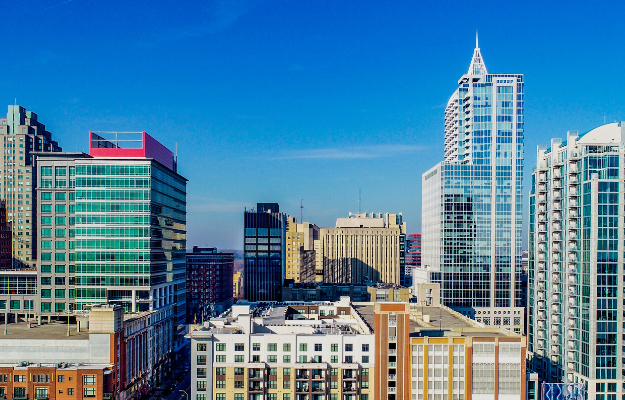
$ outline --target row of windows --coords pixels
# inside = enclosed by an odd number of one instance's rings
[[[267,351],[278,351],[278,343],[267,343]],[[234,347],[234,351],[245,351],[245,343],[235,343]],[[216,343],[216,351],[226,351],[226,343]],[[283,352],[291,352],[291,343],[283,343],[282,348]],[[261,351],[261,343],[252,343],[252,351]],[[299,343],[299,351],[308,351],[308,343]],[[345,344],[344,347],[346,352],[350,352],[354,351],[354,344]],[[314,351],[317,352],[323,351],[323,344],[318,343],[314,345]],[[331,352],[339,352],[339,344],[335,343],[331,345]],[[361,352],[369,352],[369,344],[361,344]],[[198,351],[206,351],[206,345],[200,342],[197,347]]]
[[[146,176],[150,175],[150,166],[134,166],[112,165],[76,165],[76,175],[105,175],[109,176],[114,175],[133,175]]]
[[[264,399],[269,400],[292,400],[291,394],[286,393],[281,395],[280,398],[278,394],[270,393],[265,395],[257,394],[250,394],[248,399],[245,394],[241,393],[234,393],[234,400],[260,400]],[[215,400],[226,400],[226,393],[215,393]],[[196,400],[207,400],[207,395],[199,392],[196,396]],[[333,393],[329,395],[329,400],[339,400],[339,394]],[[342,398],[345,400],[356,400],[356,395],[346,395]],[[360,394],[359,400],[369,400],[369,394]]]

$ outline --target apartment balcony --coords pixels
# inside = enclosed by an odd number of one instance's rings
[[[546,242],[546,235],[538,235],[538,242]]]
[[[343,393],[350,393],[354,392],[354,394],[357,390],[357,385],[354,383],[350,384],[344,384],[342,388]]]
[[[397,380],[397,375],[395,374],[389,374],[388,377],[389,380],[393,381]]]
[[[388,352],[389,355],[395,355],[397,354],[397,350],[395,349],[389,349]]]
[[[555,232],[552,237],[552,238],[554,242],[558,242],[562,241],[562,236],[560,232]]]
[[[556,210],[562,210],[562,203],[559,201],[557,201],[553,203],[553,209]]]
[[[543,262],[538,262],[537,265],[537,270],[540,271],[544,271],[545,269],[545,263]]]
[[[547,177],[546,173],[540,173],[538,176],[539,183],[540,182],[546,182],[547,178]]]
[[[389,342],[395,342],[397,341],[397,337],[395,336],[389,336],[388,338]]]
[[[551,322],[552,324],[561,325],[561,317],[558,315],[552,315],[551,318]]]
[[[562,224],[558,222],[554,222],[553,224],[552,222],[552,230],[557,231],[561,231],[562,229]]]
[[[559,346],[560,348],[560,346],[556,344],[552,344],[551,347],[551,351],[554,353],[559,353],[560,351]]]
[[[538,202],[541,203],[545,203],[547,202],[547,198],[546,195],[540,194],[538,197]]]
[[[545,184],[539,184],[538,187],[538,192],[547,192],[547,185]]]
[[[540,320],[546,320],[547,318],[546,313],[543,311],[539,311],[537,314],[537,319]]]
[[[388,362],[388,367],[392,368],[396,368],[397,366],[397,362]]]
[[[567,348],[571,350],[576,350],[576,342],[572,340],[567,340]]]
[[[388,387],[388,393],[396,393],[396,389],[398,388],[394,387]]]
[[[561,314],[561,307],[560,307],[556,305],[552,305],[551,310],[552,313],[555,314]]]
[[[579,169],[576,163],[571,163],[573,164],[569,164],[568,169],[569,174],[577,174],[579,173]]]
[[[560,179],[554,179],[553,184],[553,188],[557,189],[561,189],[562,188],[562,184]]]
[[[567,282],[570,284],[577,284],[577,281],[575,276],[569,275],[568,278]]]
[[[546,302],[541,300],[540,299],[537,303],[538,309],[541,310],[545,310],[546,308]]]
[[[537,279],[540,280],[545,280],[545,274],[543,272],[539,272],[537,275]]]

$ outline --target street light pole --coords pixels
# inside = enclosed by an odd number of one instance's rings
[[[186,396],[186,400],[190,400],[190,398],[188,394],[185,390],[179,389],[179,391],[184,393]]]

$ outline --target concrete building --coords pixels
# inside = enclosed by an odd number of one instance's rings
[[[231,285],[233,278],[234,254],[218,252],[216,248],[201,248],[194,245],[192,252],[186,254],[186,265],[187,323],[193,323],[223,312],[232,305],[234,299]]]
[[[445,113],[445,131],[444,160],[422,175],[422,226],[423,248],[422,263],[426,281],[441,283],[441,298],[445,305],[494,325],[519,332],[523,331],[525,314],[520,282],[522,239],[522,194],[524,118],[524,83],[522,74],[488,74],[477,42],[469,69],[458,81],[458,86],[448,101]]]
[[[336,228],[320,228],[319,241],[315,246],[316,250],[317,263],[322,265],[324,283],[351,283],[358,284],[370,281],[375,283],[379,282],[399,284],[405,256],[404,250],[406,227],[401,214],[358,214],[354,215],[350,214],[349,218],[337,218]]]
[[[372,330],[351,306],[347,298],[335,303],[295,303],[291,305],[274,305],[267,308],[247,305],[234,305],[231,315],[224,319],[214,319],[190,333],[192,353],[191,373],[191,398],[200,400],[211,399],[282,399],[333,399],[338,397],[348,399],[373,399],[374,354],[374,336]]]
[[[552,139],[550,148],[538,147],[537,162],[533,175],[530,197],[528,311],[528,335],[529,349],[532,355],[532,368],[543,382],[584,383],[589,398],[613,399],[625,396],[623,384],[625,369],[622,359],[625,355],[623,332],[624,286],[622,281],[625,246],[621,236],[623,226],[625,190],[625,122],[601,125],[584,134],[569,130],[566,140]]]
[[[12,254],[12,239],[11,226],[7,222],[6,201],[0,199],[0,271],[5,270],[12,269],[13,265]]]
[[[7,118],[0,118],[0,150],[3,154],[2,167],[2,172],[0,180],[0,199],[6,200],[6,216],[8,224],[11,228],[13,268],[35,268],[37,256],[36,250],[37,215],[35,210],[36,204],[35,186],[37,181],[35,152],[57,152],[62,150],[53,139],[51,133],[47,131],[45,125],[39,122],[36,114],[18,105],[8,105]]]
[[[413,273],[415,269],[421,268],[421,233],[415,234],[406,234],[405,255],[405,273],[406,277],[402,283],[403,286],[411,286],[413,279]]]
[[[319,239],[319,227],[314,224],[306,222],[297,224],[294,217],[289,217],[286,235],[286,268],[285,279],[292,280],[296,283],[313,283],[317,281],[316,266],[316,253],[314,249],[314,242]],[[322,280],[322,275],[320,275],[318,280]]]
[[[191,374],[192,398],[201,400],[294,399],[324,400],[431,399],[467,400],[476,399],[525,400],[525,338],[505,330],[480,324],[446,307],[420,307],[404,302],[378,302],[350,303],[346,297],[335,303],[282,303],[270,305],[235,305],[228,317],[211,320],[190,333],[192,353]]]
[[[371,296],[368,291],[369,286],[364,284],[338,284],[322,283],[308,284],[304,283],[296,284],[292,283],[282,288],[282,301],[288,302],[319,301],[334,302],[339,301],[341,297],[347,297],[353,302],[358,302],[369,301]]]
[[[233,296],[237,299],[241,298],[242,294],[242,275],[241,271],[239,271],[233,274]]]
[[[285,276],[286,252],[286,235],[289,218],[286,214],[280,212],[278,203],[258,203],[256,210],[245,210],[244,215],[244,270],[243,274],[245,298],[250,301],[279,301]]]
[[[13,399],[64,399],[89,398],[105,400],[137,398],[144,387],[160,382],[171,366],[169,356],[171,352],[171,319],[164,315],[169,311],[154,311],[132,314],[124,313],[120,306],[104,306],[93,308],[79,317],[77,325],[39,320],[28,323],[8,324],[6,336],[0,336],[0,394],[11,394]]]

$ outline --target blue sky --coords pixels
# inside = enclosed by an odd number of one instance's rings
[[[358,189],[362,189],[362,210],[372,212],[403,212],[410,233],[420,231],[421,174],[443,158],[443,107],[470,63],[477,26],[485,62],[490,73],[525,73],[526,112],[526,194],[538,144],[548,143],[550,137],[564,137],[567,130],[587,131],[607,121],[625,120],[625,103],[623,2],[547,2],[295,1],[167,1],[23,0],[3,3],[2,62],[0,66],[0,105],[17,103],[37,113],[66,151],[87,150],[88,130],[146,131],[170,148],[178,144],[180,172],[188,178],[188,245],[242,248],[242,210],[259,202],[279,202],[283,211],[299,217],[300,199],[304,199],[304,219],[322,226],[333,226],[336,218],[358,210]]]

